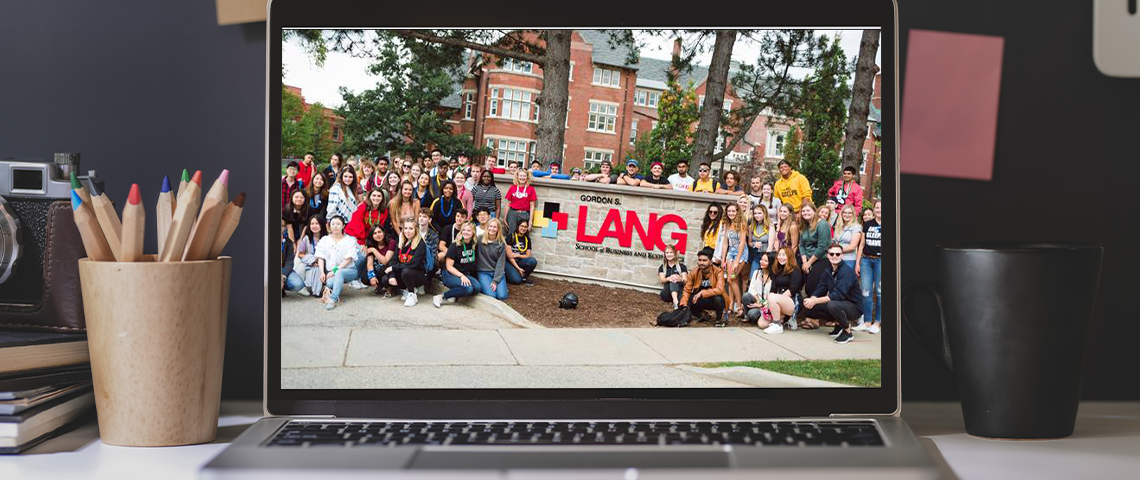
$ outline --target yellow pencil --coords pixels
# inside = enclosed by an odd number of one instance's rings
[[[225,209],[222,214],[218,229],[218,233],[214,241],[209,254],[208,259],[214,259],[218,258],[239,223],[246,197],[246,192],[241,192]]]
[[[105,236],[107,242],[116,259],[122,261],[121,238],[122,240],[122,225],[119,217],[113,205],[96,183],[92,182],[91,203],[95,215]]]
[[[138,262],[143,260],[143,247],[145,232],[145,210],[141,202],[141,198],[137,184],[132,184],[127,203],[124,207],[123,214],[123,224],[122,257],[119,261],[130,262]]]
[[[164,176],[162,187],[157,203],[156,210],[156,222],[158,238],[158,248],[159,256],[162,255],[164,245],[170,229],[176,205],[174,201],[174,195],[171,189],[168,176]]]
[[[115,258],[105,239],[97,220],[88,209],[82,208],[83,202],[79,195],[73,189],[72,196],[73,215],[88,257],[91,261],[114,261]]]
[[[178,203],[173,217],[169,233],[164,244],[162,253],[158,259],[163,262],[180,261],[187,241],[187,237],[192,227],[201,202],[201,172],[197,170],[192,180],[179,193]]]
[[[229,171],[224,169],[221,174],[213,184],[202,203],[201,210],[192,230],[182,260],[187,261],[206,260],[216,237],[223,210],[227,204],[228,194],[227,187]]]

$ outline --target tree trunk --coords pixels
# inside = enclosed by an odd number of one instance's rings
[[[569,81],[571,30],[547,30],[544,34],[546,42],[546,56],[543,68],[543,86],[538,103],[540,109],[539,122],[537,130],[537,158],[547,166],[551,160],[558,159],[564,168],[563,149],[568,101],[568,85]]]
[[[862,158],[862,147],[866,138],[868,127],[869,106],[873,92],[875,74],[878,69],[875,63],[875,55],[879,48],[880,30],[863,30],[855,74],[852,96],[845,133],[845,139],[842,154],[841,168],[851,166],[858,171]]]
[[[694,154],[692,163],[694,167],[706,162],[711,163],[713,153],[720,126],[720,120],[722,113],[731,55],[737,34],[737,30],[718,30],[706,82],[705,97],[701,110],[694,145]]]

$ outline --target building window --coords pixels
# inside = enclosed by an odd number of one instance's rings
[[[587,130],[606,133],[615,133],[615,128],[617,106],[614,104],[605,104],[591,101],[589,105],[589,112]]]
[[[723,108],[726,112],[731,111],[731,107],[733,102],[729,99],[725,99],[723,104]]]
[[[869,152],[870,151],[864,150],[862,152],[862,158],[861,165],[859,171],[861,175],[866,174],[866,167],[868,162]]]
[[[660,100],[661,92],[656,91],[639,89],[635,91],[634,105],[643,106],[656,109]]]
[[[332,140],[335,141],[340,141],[340,139],[341,131],[339,127],[334,125],[332,128]]]
[[[501,62],[501,68],[508,71],[527,74],[531,74],[533,71],[533,62],[517,60],[512,58],[503,58]]]
[[[786,132],[770,132],[767,152],[767,156],[771,157],[780,158],[784,157],[783,149]]]
[[[569,69],[568,80],[573,83],[574,62],[572,60],[569,65]]]
[[[528,162],[532,162],[536,159],[537,143],[536,141],[530,141],[529,144],[529,151]]]
[[[656,121],[652,121],[651,128],[652,129],[656,129],[659,123],[659,122],[655,120]]]
[[[727,112],[731,110],[732,100],[726,98],[723,102],[722,109]],[[700,94],[698,104],[698,108],[703,108],[705,96]]]
[[[639,119],[635,118],[632,121],[630,135],[630,144],[634,144],[637,138],[637,131],[638,127]]]
[[[473,119],[474,96],[473,93],[464,93],[464,119],[470,120]]]
[[[592,150],[594,149],[585,148],[584,168],[588,170],[600,167],[601,162],[606,161],[610,161],[612,164],[612,158],[613,154],[612,151]]]
[[[490,116],[501,118],[525,121],[533,121],[531,114],[531,92],[522,90],[507,88],[499,89],[493,87],[491,101]]]
[[[495,153],[496,157],[496,162],[499,167],[504,167],[512,161],[517,161],[521,164],[526,164],[528,156],[528,145],[533,145],[533,142],[529,142],[525,140],[516,140],[497,138],[498,147]],[[488,139],[489,145],[494,143],[496,139]]]
[[[619,70],[616,70],[599,67],[595,67],[593,74],[593,83],[595,84],[612,87],[618,87],[621,73]]]

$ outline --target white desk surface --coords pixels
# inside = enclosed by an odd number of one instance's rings
[[[978,439],[965,435],[960,408],[957,403],[940,402],[936,403],[904,403],[903,416],[935,459],[942,464],[944,478],[975,479],[1111,479],[1140,478],[1140,402],[1086,402],[1081,405],[1075,433],[1069,439],[1044,441],[999,441]],[[260,417],[260,404],[256,402],[223,402],[218,440],[210,444],[183,447],[141,448],[107,446],[98,441],[98,428],[93,422],[43,444],[20,456],[0,456],[0,479],[73,479],[86,478],[119,480],[129,478],[195,479],[199,468],[224,449],[227,443]]]

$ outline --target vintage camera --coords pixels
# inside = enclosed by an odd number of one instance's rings
[[[71,214],[71,191],[70,174],[74,171],[78,174],[80,154],[76,153],[56,153],[53,161],[33,159],[0,159],[0,326],[9,325],[30,326],[45,325],[50,328],[69,325],[73,327],[82,323],[82,309],[79,292],[77,259],[84,256],[82,242]],[[95,187],[102,192],[102,182],[92,170],[88,175],[77,176],[88,191]],[[79,317],[75,318],[53,318],[59,316]]]

